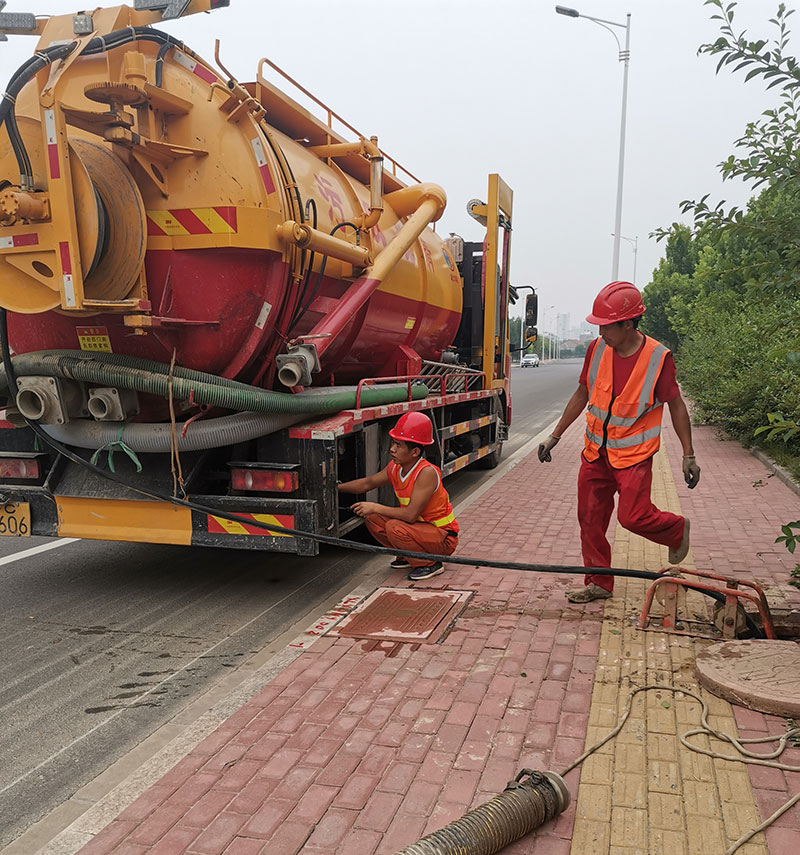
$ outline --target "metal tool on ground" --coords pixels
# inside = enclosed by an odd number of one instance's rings
[[[767,599],[762,588],[754,582],[713,573],[680,567],[667,569],[659,578],[654,580],[648,589],[641,614],[637,625],[640,630],[652,630],[715,639],[734,639],[747,625],[747,615],[742,606],[744,600],[753,603],[760,615],[765,635],[770,639],[775,639],[776,635]],[[717,601],[714,612],[714,626],[707,624],[699,625],[686,614],[679,616],[679,609],[685,611],[685,593],[689,590],[696,590],[702,593],[713,593]],[[663,604],[664,612],[655,622],[650,613],[654,598]],[[685,576],[697,577],[701,580],[714,580],[707,582],[693,580]],[[739,590],[741,585],[755,592]]]

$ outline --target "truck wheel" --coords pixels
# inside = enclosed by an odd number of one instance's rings
[[[495,468],[499,465],[502,455],[503,444],[502,443],[492,452],[475,463],[475,467],[479,469],[489,470]]]

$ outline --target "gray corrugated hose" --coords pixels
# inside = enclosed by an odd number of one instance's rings
[[[50,436],[59,442],[76,447],[95,450],[120,440],[136,453],[168,453],[171,449],[171,423],[134,423],[96,422],[92,420],[73,420],[64,425],[40,425]],[[178,452],[189,452],[231,445],[264,436],[309,418],[307,414],[293,414],[242,412],[236,414],[205,420],[199,420],[190,425],[185,438],[180,438],[184,423],[178,422]],[[339,386],[310,389],[294,397],[321,399],[342,392],[355,394],[356,386]],[[381,388],[394,390],[398,401],[408,393],[405,384],[388,384]]]
[[[95,450],[120,440],[136,453],[168,453],[171,449],[171,423],[132,423],[124,425],[112,422],[97,422],[90,420],[74,420],[64,425],[40,425],[53,439],[70,446]],[[196,422],[189,427],[185,438],[181,438],[182,423],[178,423],[177,447],[179,452],[187,452],[227,446],[257,438],[289,426],[308,417],[288,414],[269,414],[246,412],[238,414]]]
[[[525,769],[507,787],[505,791],[456,820],[400,851],[397,855],[492,855],[535,829],[565,810],[570,802],[569,791],[563,779],[554,772],[540,773]]]

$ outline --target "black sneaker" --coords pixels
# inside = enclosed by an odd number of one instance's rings
[[[407,578],[412,581],[418,581],[427,579],[440,574],[444,571],[443,565],[440,561],[435,563],[415,568],[410,571]]]
[[[401,570],[406,569],[410,566],[407,560],[400,557],[396,557],[390,564],[391,569],[399,569]]]

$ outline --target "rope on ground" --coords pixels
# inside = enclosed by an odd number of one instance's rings
[[[789,739],[800,736],[800,727],[791,728],[781,735],[746,739],[740,739],[711,727],[708,721],[708,708],[704,699],[692,691],[682,687],[663,684],[649,684],[635,689],[630,693],[626,707],[616,726],[604,737],[588,749],[569,766],[559,773],[562,777],[583,763],[586,759],[619,734],[630,716],[634,699],[639,693],[660,690],[693,697],[701,706],[701,727],[679,735],[680,743],[690,750],[717,759],[769,767],[792,772],[800,772],[799,767],[772,761],[782,754]],[[725,855],[731,855],[758,833],[764,830],[783,814],[800,801],[800,791],[778,810],[756,827],[738,839],[726,850]],[[687,739],[698,735],[704,735],[732,745],[739,755],[719,753],[690,743]],[[778,746],[774,751],[764,754],[747,750],[743,745],[778,741]]]

